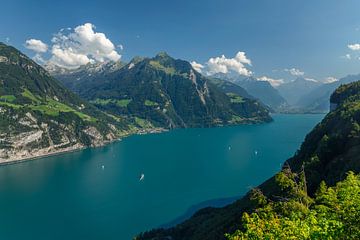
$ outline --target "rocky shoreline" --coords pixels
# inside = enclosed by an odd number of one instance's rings
[[[108,141],[103,142],[95,145],[89,146],[85,146],[79,143],[66,148],[56,149],[57,150],[46,148],[42,148],[37,151],[33,152],[27,152],[19,153],[15,154],[8,158],[0,158],[0,166],[20,163],[24,162],[52,156],[59,155],[72,152],[80,151],[89,148],[93,148],[102,147],[116,141],[120,141],[125,138],[134,135],[155,134],[164,132],[169,130],[162,128],[153,128],[151,129],[141,129],[134,133],[125,134],[119,138]]]

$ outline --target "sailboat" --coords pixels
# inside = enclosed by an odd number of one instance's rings
[[[139,181],[143,181],[145,176],[143,173],[140,175]]]

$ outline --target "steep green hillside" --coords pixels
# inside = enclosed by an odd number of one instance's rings
[[[255,193],[259,193],[256,199],[268,202],[279,202],[279,200],[289,200],[288,210],[291,212],[296,207],[301,205],[297,204],[299,198],[304,205],[307,198],[309,202],[306,206],[312,208],[309,198],[314,198],[322,180],[328,185],[333,186],[338,182],[345,179],[348,171],[360,172],[360,82],[339,87],[331,98],[333,103],[337,104],[336,108],[325,117],[307,136],[299,151],[284,165],[284,172],[264,182]],[[239,229],[244,230],[243,222],[249,224],[249,228],[253,226],[253,216],[247,220],[242,217],[244,212],[252,213],[259,205],[259,201],[253,201],[254,194],[250,191],[246,196],[223,208],[206,208],[201,210],[188,220],[170,229],[157,229],[140,235],[137,239],[169,239],[206,240],[225,239],[224,233],[233,233]],[[230,235],[234,239],[241,239],[239,231],[237,235]],[[291,202],[293,194],[297,197],[295,202]],[[294,183],[288,182],[290,175]],[[352,219],[360,219],[352,216]],[[273,215],[275,219],[278,215]]]
[[[340,180],[345,176],[346,172],[351,170],[356,172],[360,172],[360,125],[360,93],[359,82],[355,82],[347,85],[340,86],[331,96],[331,102],[337,105],[335,109],[327,115],[321,123],[317,125],[313,131],[307,136],[298,153],[293,158],[288,161],[290,165],[295,171],[299,171],[303,164],[304,165],[309,181],[308,187],[311,194],[315,191],[321,180],[325,180],[329,184],[333,185],[336,182]]]
[[[61,76],[57,77],[79,94],[101,109],[115,115],[124,116],[122,115],[137,117],[148,121],[155,126],[168,128],[185,127],[203,127],[247,123],[254,123],[272,120],[267,110],[258,102],[236,94],[226,94],[219,89],[211,81],[195,71],[188,62],[174,59],[163,52],[152,58],[136,58],[125,66],[107,74],[96,77],[84,84],[70,85]]]
[[[339,182],[333,187],[327,187],[324,181],[321,183],[315,197],[311,197],[307,194],[306,183],[306,179],[303,174],[295,174],[289,169],[284,169],[281,173],[277,174],[276,179],[277,184],[283,189],[284,195],[278,201],[274,201],[264,195],[258,190],[254,190],[252,194],[252,201],[257,203],[257,209],[250,214],[244,213],[242,219],[242,227],[233,234],[226,234],[227,238],[231,240],[274,239],[352,239],[356,240],[360,238],[360,175],[356,175],[352,172],[349,172],[345,180]]]
[[[14,48],[1,43],[0,45],[0,162],[32,157],[49,153],[75,149],[87,146],[96,146],[115,139],[129,130],[125,121],[120,119],[115,119],[103,113],[90,104],[82,100],[64,87],[54,79],[40,66]]]

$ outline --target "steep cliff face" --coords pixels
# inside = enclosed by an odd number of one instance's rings
[[[0,45],[0,162],[4,162],[39,156],[47,154],[77,149],[89,146],[98,146],[115,139],[128,130],[126,122],[121,120],[116,120],[103,113],[65,88],[48,74],[42,67],[14,48],[1,43]]]

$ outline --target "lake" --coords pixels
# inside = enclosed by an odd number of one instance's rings
[[[89,149],[0,167],[0,239],[9,240],[21,240],[25,239],[48,240],[96,239],[117,240],[131,239],[136,233],[169,223],[184,215],[189,209],[194,209],[194,205],[214,199],[226,199],[222,201],[211,201],[200,205],[223,204],[230,198],[241,195],[270,177],[280,169],[281,164],[297,150],[307,134],[325,115],[300,115],[274,115],[274,122],[267,124],[201,129],[181,129],[159,134],[135,135],[101,148]],[[144,179],[139,182],[139,176],[144,173]]]

